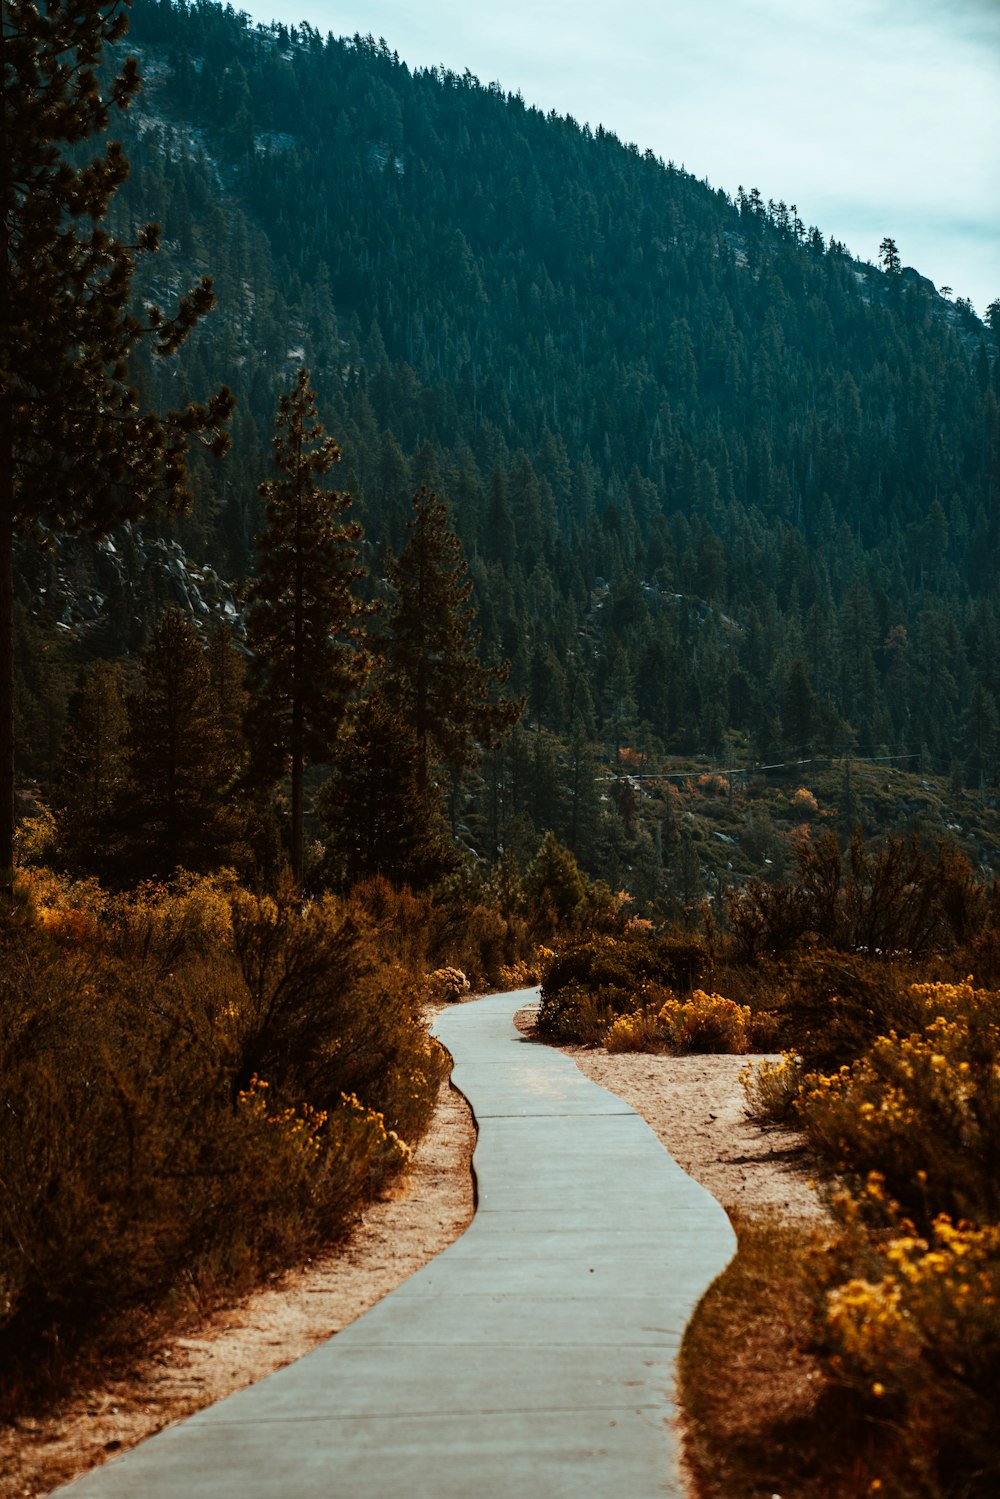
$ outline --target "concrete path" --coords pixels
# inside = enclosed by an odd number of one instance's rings
[[[469,1099],[480,1128],[474,1160],[479,1200],[473,1224],[461,1239],[346,1329],[294,1364],[165,1431],[59,1492],[73,1499],[570,1499],[651,1499],[680,1495],[672,1433],[674,1361],[685,1324],[702,1292],[730,1259],[736,1241],[722,1208],[675,1165],[646,1124],[620,1100],[585,1079],[570,1058],[524,1039],[512,1024],[514,1012],[538,998],[534,989],[459,1005],[439,1016],[436,1032],[455,1059],[454,1082]]]

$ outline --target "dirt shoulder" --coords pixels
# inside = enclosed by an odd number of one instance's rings
[[[776,1210],[783,1219],[819,1220],[825,1213],[810,1179],[800,1137],[792,1131],[762,1129],[746,1116],[740,1075],[750,1059],[738,1056],[609,1055],[580,1048],[567,1049],[587,1077],[619,1096],[646,1120],[681,1168],[706,1188],[730,1212],[745,1217],[764,1210]]]
[[[212,1315],[163,1345],[152,1358],[69,1400],[55,1414],[0,1429],[0,1499],[33,1499],[149,1436],[162,1427],[255,1382],[301,1356],[351,1322],[457,1238],[470,1223],[473,1211],[471,1158],[476,1136],[471,1114],[462,1096],[446,1082],[441,1089],[435,1116],[406,1176],[367,1210],[346,1243],[260,1291]]]

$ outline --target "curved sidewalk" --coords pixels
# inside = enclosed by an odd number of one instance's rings
[[[452,1079],[469,1100],[480,1127],[474,1162],[478,1190],[477,1215],[462,1238],[347,1328],[297,1362],[160,1434],[58,1492],[72,1499],[407,1499],[656,1499],[680,1494],[672,1431],[674,1363],[683,1329],[699,1297],[730,1259],[736,1241],[723,1209],[675,1164],[643,1120],[620,1100],[583,1077],[569,1057],[525,1040],[511,1022],[516,1010],[538,998],[534,989],[458,1005],[439,1016],[435,1030],[456,1061]]]

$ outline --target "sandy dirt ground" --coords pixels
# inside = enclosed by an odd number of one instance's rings
[[[371,1205],[344,1247],[210,1317],[194,1330],[165,1344],[151,1359],[119,1378],[72,1400],[50,1418],[0,1429],[0,1499],[34,1499],[168,1424],[255,1381],[300,1356],[350,1322],[458,1237],[472,1219],[473,1193],[470,1164],[475,1138],[474,1120],[460,1095],[444,1084],[434,1120],[406,1176],[387,1197]],[[564,1048],[588,1077],[617,1094],[644,1117],[679,1164],[727,1206],[749,1213],[771,1208],[799,1218],[818,1218],[822,1212],[794,1134],[760,1130],[746,1119],[739,1077],[747,1058],[722,1056],[609,1055],[580,1046]],[[523,1010],[515,1020],[529,1034],[535,1011]]]

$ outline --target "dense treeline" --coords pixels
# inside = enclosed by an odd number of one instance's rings
[[[1000,472],[999,311],[983,326],[966,303],[949,304],[913,272],[862,265],[787,208],[741,190],[736,201],[607,133],[542,113],[468,75],[409,70],[384,44],[253,25],[227,7],[139,0],[127,45],[138,52],[146,90],[127,122],[126,151],[133,169],[113,208],[125,226],[155,215],[166,227],[150,293],[210,270],[220,305],[183,351],[181,376],[153,363],[137,372],[157,399],[227,379],[238,397],[233,454],[222,466],[194,458],[198,504],[173,534],[228,578],[253,573],[267,438],[278,398],[299,362],[308,363],[364,529],[363,558],[377,581],[388,548],[402,545],[409,496],[423,483],[445,496],[471,564],[486,660],[511,660],[510,693],[527,698],[526,725],[546,731],[562,802],[594,740],[745,762],[807,753],[910,754],[912,764],[988,790],[1000,774],[996,495]],[[545,830],[515,804],[520,746],[459,817],[485,854]],[[133,650],[152,631],[161,604],[150,589],[116,643]],[[577,836],[574,849],[597,869],[598,853]],[[568,808],[560,834],[572,840],[578,812]]]

